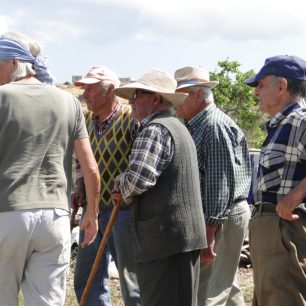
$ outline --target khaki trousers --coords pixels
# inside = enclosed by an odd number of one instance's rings
[[[21,287],[25,306],[63,306],[65,301],[66,277],[70,259],[71,240],[69,216],[69,212],[61,209],[33,209],[31,210],[4,212],[0,213],[0,222],[1,226],[0,237],[0,306],[18,306],[18,294]]]
[[[250,247],[254,278],[254,297],[253,306],[299,306],[306,305],[306,218],[302,217],[297,221],[287,221],[278,217],[277,213],[269,212],[257,212],[250,222]]]
[[[215,240],[216,258],[209,264],[201,264],[200,277],[198,296],[198,306],[243,306],[245,305],[242,293],[238,285],[238,268],[241,249],[247,232],[250,216],[250,208],[246,201],[242,201],[235,206],[230,213],[228,220],[224,224],[220,224],[218,227]]]

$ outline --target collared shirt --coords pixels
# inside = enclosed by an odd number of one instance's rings
[[[118,101],[117,100],[115,107],[112,111],[105,119],[101,121],[98,115],[94,115],[93,118],[95,129],[95,134],[101,136],[103,135],[105,131],[107,131],[109,125],[116,116],[121,107],[121,103]]]
[[[248,150],[244,134],[240,128],[236,125],[232,119],[216,107],[215,104],[209,104],[208,106],[188,122],[187,126],[194,140],[197,149],[201,187],[201,193],[206,224],[216,224],[223,223],[227,220],[231,209],[236,201],[246,199],[250,186],[250,177],[251,173]]]
[[[277,203],[278,199],[287,194],[292,189],[297,186],[306,175],[306,108],[296,103],[292,103],[280,112],[277,113],[266,125],[268,134],[261,150],[257,179],[257,183],[255,187],[255,191],[253,197],[253,202],[266,202]]]
[[[92,119],[94,123],[95,135],[99,137],[102,137],[108,130],[113,121],[117,116],[118,112],[120,112],[122,107],[122,103],[119,101],[117,101],[115,107],[112,111],[105,119],[101,121],[97,115],[94,115]],[[134,123],[131,130],[131,136],[133,140],[136,138],[138,132],[139,126],[139,125],[138,121],[134,120]],[[79,163],[77,159],[76,162],[76,166],[75,181],[76,181],[81,178],[83,178],[83,173]]]
[[[167,129],[160,124],[155,123],[149,124],[156,117],[161,114],[161,112],[150,115],[141,122],[140,132],[134,142],[130,158],[129,170],[116,178],[117,185],[119,182],[119,188],[124,202],[128,204],[132,203],[134,197],[139,195],[146,191],[155,185],[157,180],[163,171],[170,163],[173,157],[174,147],[173,141],[171,135]]]

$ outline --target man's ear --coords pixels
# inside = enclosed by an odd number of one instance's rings
[[[278,85],[278,89],[282,92],[287,92],[288,87],[288,83],[286,79],[284,78],[280,78],[279,81]]]
[[[15,71],[18,67],[18,59],[13,58],[12,61],[13,67],[14,65]]]
[[[107,91],[106,95],[109,96],[115,94],[113,92],[115,88],[114,84],[110,84],[107,90]]]
[[[162,104],[162,96],[158,94],[154,94],[154,98],[153,103],[155,105]]]
[[[196,98],[197,102],[202,104],[205,101],[206,104],[206,99],[204,91],[204,89],[200,88],[202,89],[198,89],[196,92]]]

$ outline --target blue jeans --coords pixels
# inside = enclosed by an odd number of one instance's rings
[[[108,270],[110,254],[114,260],[118,270],[123,300],[126,306],[140,306],[140,296],[139,289],[136,277],[135,266],[135,258],[133,250],[133,240],[130,221],[130,210],[120,210],[117,216],[107,243],[98,269],[93,283],[91,287],[87,298],[86,305],[91,306],[110,306],[111,302],[108,284],[109,280]],[[100,212],[98,217],[99,229],[96,239],[89,247],[83,248],[79,247],[78,252],[75,270],[74,281],[74,289],[79,302],[88,278],[105,230],[109,220],[111,212]],[[82,241],[85,232],[80,231],[80,241]]]

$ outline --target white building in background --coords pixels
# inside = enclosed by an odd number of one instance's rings
[[[72,84],[73,84],[77,81],[81,79],[83,77],[80,75],[73,75],[72,78]]]

